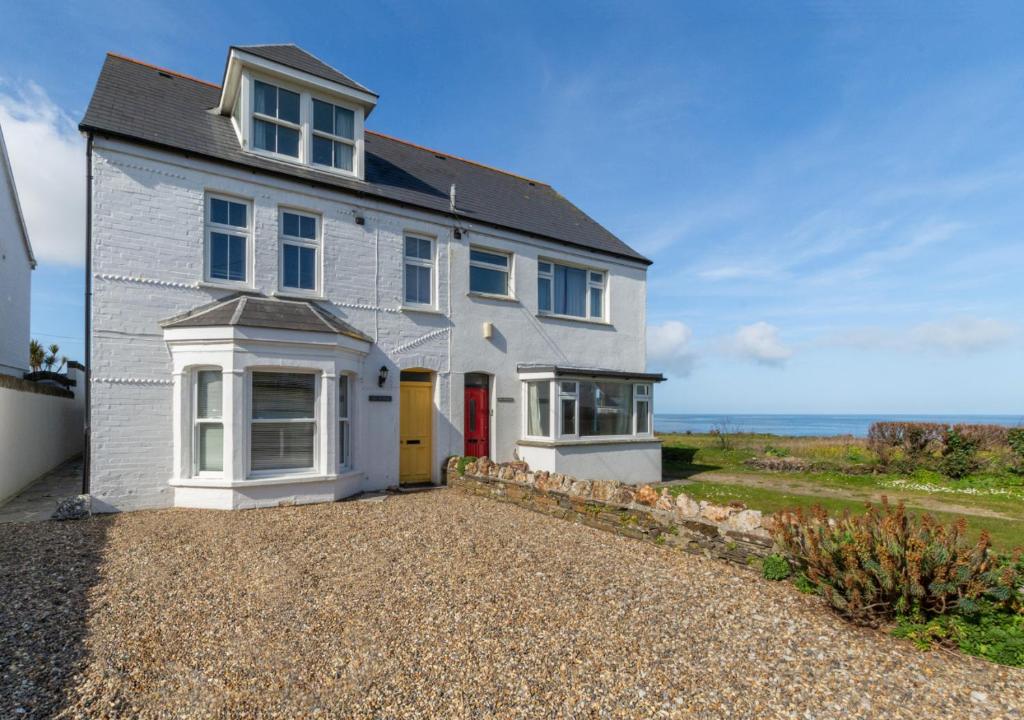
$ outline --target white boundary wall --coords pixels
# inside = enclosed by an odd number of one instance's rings
[[[18,493],[34,480],[83,451],[84,375],[80,370],[72,369],[68,373],[76,382],[74,398],[0,386],[0,504]]]

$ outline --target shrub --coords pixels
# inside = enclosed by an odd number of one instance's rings
[[[870,426],[868,434],[868,445],[886,465],[892,458],[894,450],[902,450],[907,457],[916,460],[925,455],[932,447],[940,444],[947,429],[945,425],[937,423],[909,422],[875,422]]]
[[[936,645],[944,646],[954,645],[967,654],[976,655],[1001,664],[1024,667],[1024,615],[998,610],[989,609],[967,617],[949,615],[922,621],[906,617],[899,618],[892,635],[912,640],[919,648],[926,649]]]
[[[773,446],[769,445],[764,447],[764,454],[771,457],[785,457],[789,455],[789,452],[784,448],[780,448]]]
[[[459,458],[457,465],[457,472],[460,477],[465,475],[466,468],[470,463],[475,462],[478,458],[471,456],[463,456]]]
[[[1024,427],[1016,427],[1008,430],[1007,437],[1007,441],[1009,446],[1015,455],[1018,467],[1024,467]]]
[[[792,569],[787,559],[775,553],[764,558],[762,562],[762,573],[764,578],[768,580],[777,581],[783,580],[787,578],[791,575]]]
[[[1008,434],[1010,429],[1004,426],[991,424],[956,424],[952,428],[964,438],[973,443],[978,450],[993,450],[1007,447],[1008,442]]]
[[[947,431],[942,452],[942,460],[941,467],[943,474],[953,479],[962,479],[978,468],[977,451],[976,444],[962,434],[955,428],[951,428]]]
[[[944,525],[928,515],[908,515],[902,503],[892,507],[884,497],[881,507],[868,504],[864,515],[851,515],[847,510],[840,518],[830,518],[820,506],[808,512],[801,508],[793,512],[776,513],[772,529],[774,539],[783,552],[798,561],[803,571],[836,612],[856,623],[871,625],[902,615],[929,617],[955,611],[967,613],[976,611],[980,602],[986,599],[1006,605],[1016,601],[1016,584],[1021,576],[1016,566],[1002,564],[990,550],[989,534],[983,532],[978,542],[970,545],[965,539],[966,520]]]

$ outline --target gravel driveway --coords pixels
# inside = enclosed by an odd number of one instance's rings
[[[674,552],[479,498],[439,491],[370,501],[231,513],[189,510],[134,513],[63,524],[53,522],[0,526],[0,717],[519,717],[982,718],[1019,717],[1024,704],[1024,672],[946,653],[924,653],[887,636],[848,627],[787,584],[764,582],[745,569]]]

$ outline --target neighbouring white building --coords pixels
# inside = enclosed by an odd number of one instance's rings
[[[221,87],[116,55],[108,54],[82,125],[89,147],[90,406],[88,487],[97,510],[176,506],[232,508],[333,500],[365,490],[443,481],[442,462],[452,454],[486,455],[499,460],[525,459],[535,468],[638,483],[660,480],[661,448],[653,433],[653,388],[662,377],[645,372],[646,272],[649,262],[566,200],[550,186],[364,129],[379,96],[294,45],[230,47]]]
[[[31,273],[36,264],[20,204],[3,132],[0,127],[0,309],[0,374],[12,375],[19,378],[29,370],[28,362],[30,335]]]

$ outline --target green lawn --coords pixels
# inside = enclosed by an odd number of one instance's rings
[[[962,515],[967,518],[972,535],[986,528],[998,548],[1024,547],[1024,475],[1012,471],[1007,458],[984,456],[986,469],[961,480],[949,480],[933,469],[919,469],[908,475],[883,471],[877,457],[857,438],[791,438],[763,435],[733,435],[723,438],[712,435],[664,435],[664,479],[682,481],[671,489],[673,493],[685,492],[693,498],[720,503],[738,501],[767,513],[782,509],[820,505],[831,512],[862,512],[866,501],[885,493],[893,502],[901,498],[908,507],[927,512],[939,518],[951,520]],[[769,456],[796,457],[811,464],[811,470],[799,472],[776,472],[755,469],[746,464],[749,459]],[[978,514],[997,513],[1004,517],[986,517]]]

